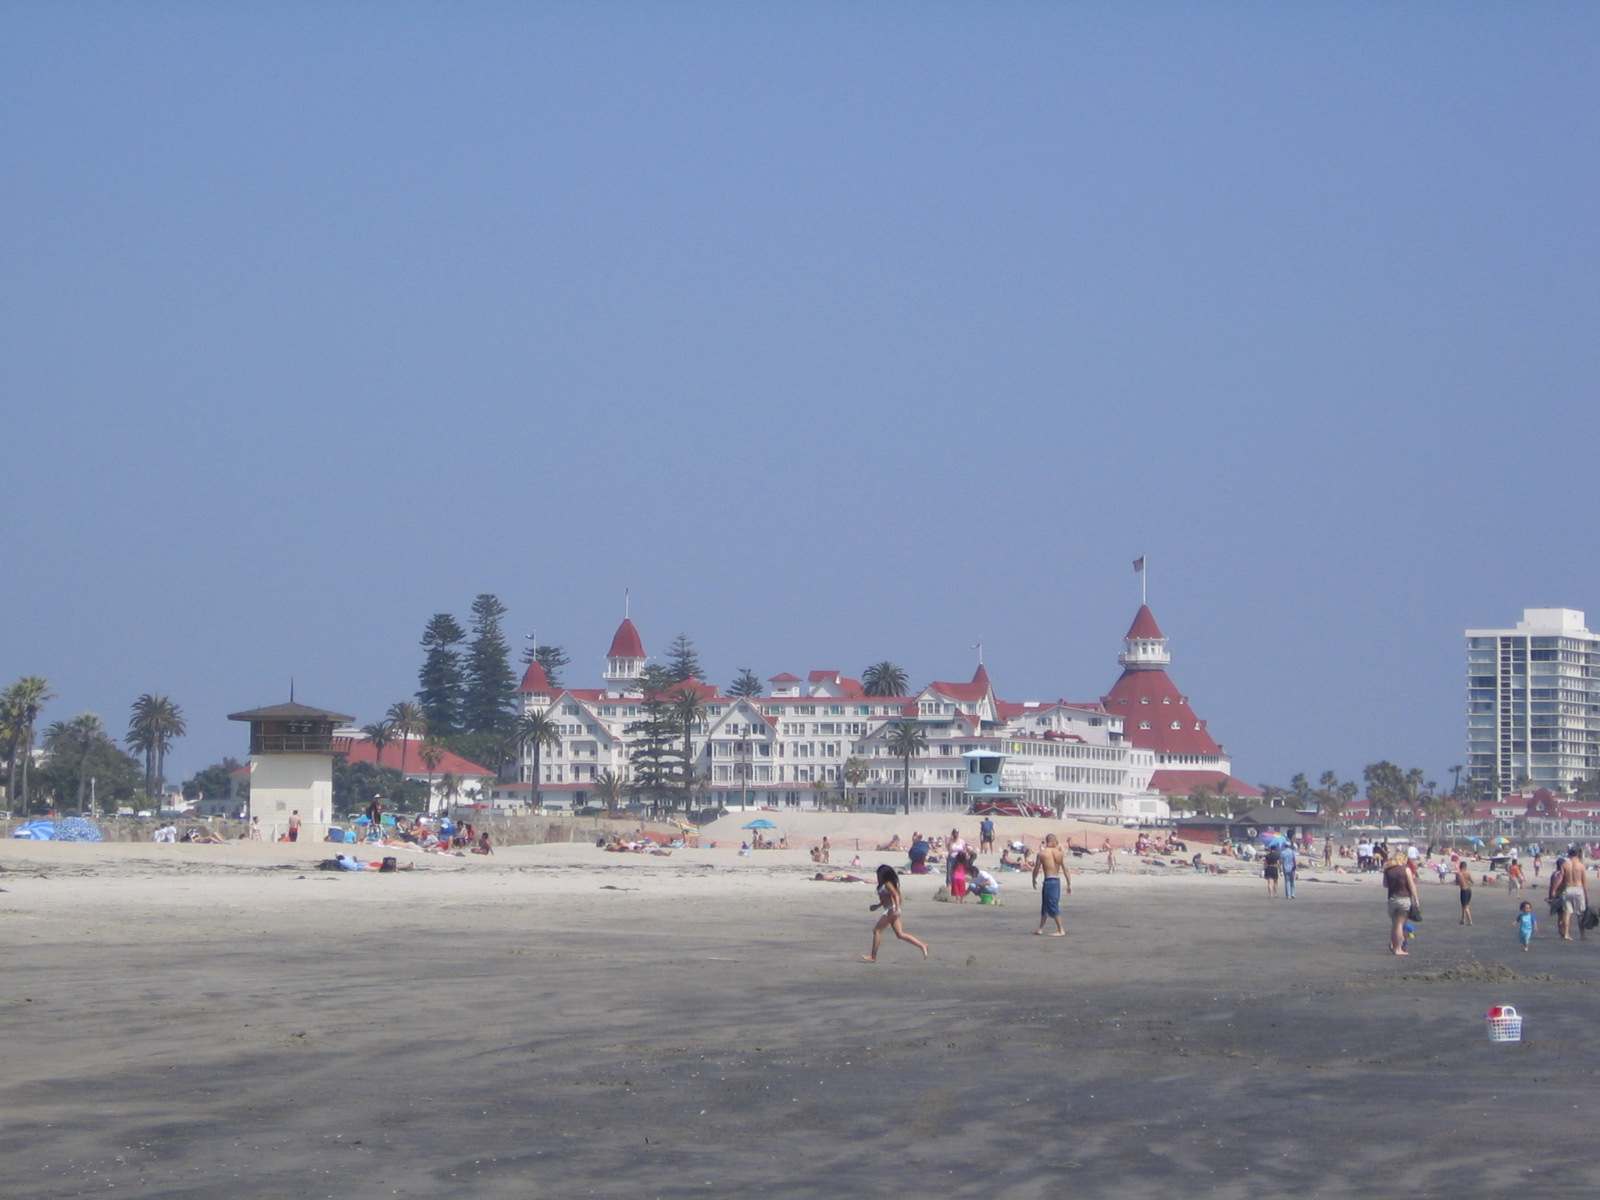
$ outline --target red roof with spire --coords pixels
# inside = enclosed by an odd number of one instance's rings
[[[630,619],[625,618],[617,629],[607,656],[609,658],[645,658],[641,637]]]
[[[1165,639],[1148,605],[1141,605],[1131,626],[1126,636],[1127,639]]]
[[[549,694],[552,690],[546,671],[539,662],[535,661],[529,663],[517,691],[523,693]]]
[[[1123,718],[1123,736],[1133,746],[1169,755],[1221,755],[1222,751],[1165,671],[1158,667],[1128,667],[1101,702],[1109,714]],[[1127,636],[1129,640],[1163,637],[1147,605],[1141,605]]]
[[[980,663],[971,682],[966,684],[936,681],[929,685],[930,689],[951,699],[970,702],[976,702],[985,698],[991,692],[991,684],[984,665]]]

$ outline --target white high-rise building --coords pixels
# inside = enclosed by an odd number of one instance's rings
[[[1584,612],[1563,608],[1527,608],[1514,629],[1467,629],[1468,697],[1468,777],[1501,797],[1526,787],[1568,791],[1600,770],[1600,635],[1586,629]]]

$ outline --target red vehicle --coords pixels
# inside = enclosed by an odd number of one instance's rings
[[[1057,815],[1054,810],[1048,806],[1028,803],[1015,798],[997,798],[973,801],[968,810],[969,814],[983,816],[1035,817],[1053,818]]]

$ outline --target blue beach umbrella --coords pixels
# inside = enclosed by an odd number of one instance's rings
[[[96,825],[87,819],[79,817],[67,817],[60,821],[55,832],[55,840],[70,842],[103,842],[103,835]]]
[[[56,827],[53,822],[41,820],[25,822],[13,830],[11,837],[15,839],[47,841],[55,839]]]
[[[751,821],[741,828],[748,830],[758,829],[760,830],[777,829],[776,824],[769,820],[762,818]]]

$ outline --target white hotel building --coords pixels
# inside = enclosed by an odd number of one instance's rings
[[[1171,816],[1160,779],[1151,780],[1167,757],[1161,747],[1141,746],[1144,735],[1124,736],[1124,717],[1101,702],[1009,702],[998,698],[981,663],[970,682],[934,682],[910,697],[867,697],[860,683],[831,670],[774,676],[766,695],[752,698],[726,697],[707,685],[689,680],[704,702],[704,718],[694,732],[695,770],[707,805],[800,809],[838,802],[848,759],[862,759],[865,778],[849,790],[857,806],[872,811],[898,811],[904,799],[904,764],[886,745],[897,724],[910,718],[920,725],[927,742],[910,766],[911,806],[914,812],[957,815],[967,809],[965,754],[977,750],[1004,752],[1003,791],[1068,814],[1111,820],[1155,820]],[[633,685],[647,661],[637,629],[625,618],[614,637],[600,689],[552,688],[538,664],[529,666],[520,686],[522,711],[546,710],[555,717],[561,740],[540,753],[540,805],[551,808],[580,808],[591,803],[595,778],[605,771],[627,780],[630,771],[628,727],[644,717],[644,701]],[[1211,743],[1212,758],[1182,765],[1208,766],[1220,778],[1227,778],[1229,760]],[[499,802],[527,801],[527,782],[493,788]],[[1147,652],[1148,630],[1130,630],[1127,655]],[[531,750],[524,750],[519,777],[526,782],[533,768]]]
[[[1468,717],[1468,773],[1473,782],[1492,787],[1498,799],[1529,787],[1568,792],[1600,771],[1600,635],[1586,630],[1584,612],[1562,608],[1526,609],[1514,629],[1467,629]]]

